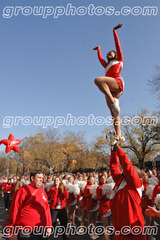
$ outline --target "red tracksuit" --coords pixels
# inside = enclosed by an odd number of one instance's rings
[[[97,189],[97,199],[99,202],[99,208],[100,216],[102,217],[105,213],[109,211],[110,207],[110,201],[107,197],[106,199],[106,196],[102,194],[102,189],[104,184],[102,184],[98,186]]]
[[[142,182],[139,177],[132,164],[128,158],[126,154],[122,149],[118,148],[116,152],[111,152],[110,166],[110,170],[113,178],[116,184],[114,190],[113,194],[111,198],[111,209],[113,221],[113,225],[115,228],[115,236],[114,240],[131,239],[144,240],[146,239],[145,235],[141,235],[141,230],[139,235],[135,235],[129,230],[128,235],[124,235],[122,231],[124,226],[128,226],[133,231],[135,226],[141,227],[143,231],[144,225],[144,219],[142,213],[141,207],[140,206],[143,187]],[[119,168],[118,157],[123,170],[123,175]],[[118,233],[121,232],[121,234]]]
[[[48,226],[52,226],[52,223],[50,211],[48,203],[48,198],[45,192],[42,188],[38,188],[35,195],[31,197],[31,196],[35,191],[36,187],[35,189],[31,184],[23,186],[19,189],[18,189],[12,201],[9,213],[9,223],[14,226],[23,226],[21,227],[28,226],[34,228],[34,226],[44,226],[42,227]],[[31,200],[26,206],[25,203],[29,200],[27,199],[31,199]]]

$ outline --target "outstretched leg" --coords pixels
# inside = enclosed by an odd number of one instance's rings
[[[112,109],[109,103],[107,98],[106,97],[106,101],[109,108],[112,116],[113,118],[113,124],[116,134],[117,135],[121,137],[121,132],[120,117],[119,116],[115,117],[114,116]]]
[[[107,99],[109,105],[110,105],[114,104],[115,100],[114,101],[114,97],[113,97],[111,92],[121,92],[121,90],[118,84],[114,78],[110,77],[97,77],[94,82],[95,82],[96,86],[97,85],[101,92],[103,92]]]

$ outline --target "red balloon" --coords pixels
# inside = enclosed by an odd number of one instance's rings
[[[6,148],[5,152],[7,153],[11,151],[12,150],[16,151],[14,152],[19,152],[18,144],[22,143],[21,142],[21,140],[15,139],[13,135],[11,133],[8,138],[9,139],[4,139],[0,141],[0,144],[4,144],[6,147]]]

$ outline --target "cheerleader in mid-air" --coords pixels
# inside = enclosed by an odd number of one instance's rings
[[[120,119],[119,114],[120,113],[119,102],[118,98],[122,95],[124,86],[124,82],[123,79],[120,74],[121,70],[123,66],[123,56],[118,36],[116,32],[117,29],[122,27],[122,23],[118,24],[115,28],[114,26],[113,33],[115,42],[116,50],[116,51],[112,50],[107,53],[106,57],[108,62],[105,61],[102,56],[101,51],[99,46],[98,46],[92,49],[97,51],[99,60],[102,65],[105,69],[105,76],[103,77],[98,77],[95,79],[95,83],[98,87],[101,92],[104,93],[108,107],[109,107],[111,114],[113,118],[113,123],[116,134],[115,141],[119,140],[123,141],[125,140],[121,133]]]

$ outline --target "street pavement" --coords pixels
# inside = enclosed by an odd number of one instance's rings
[[[4,206],[4,200],[0,195],[0,240],[3,240],[2,235],[2,226],[8,218],[8,210],[6,213]],[[69,237],[69,240],[89,240],[90,238],[88,234],[87,233],[84,235],[79,235],[77,234],[67,236]],[[97,224],[97,226],[102,226],[102,223],[100,217],[98,217]],[[98,239],[101,240],[105,240],[104,234],[100,235]],[[77,217],[76,218],[76,228],[78,228],[79,224]],[[56,238],[53,238],[51,239],[62,240],[62,237],[60,236]],[[87,227],[87,220],[85,224]]]

